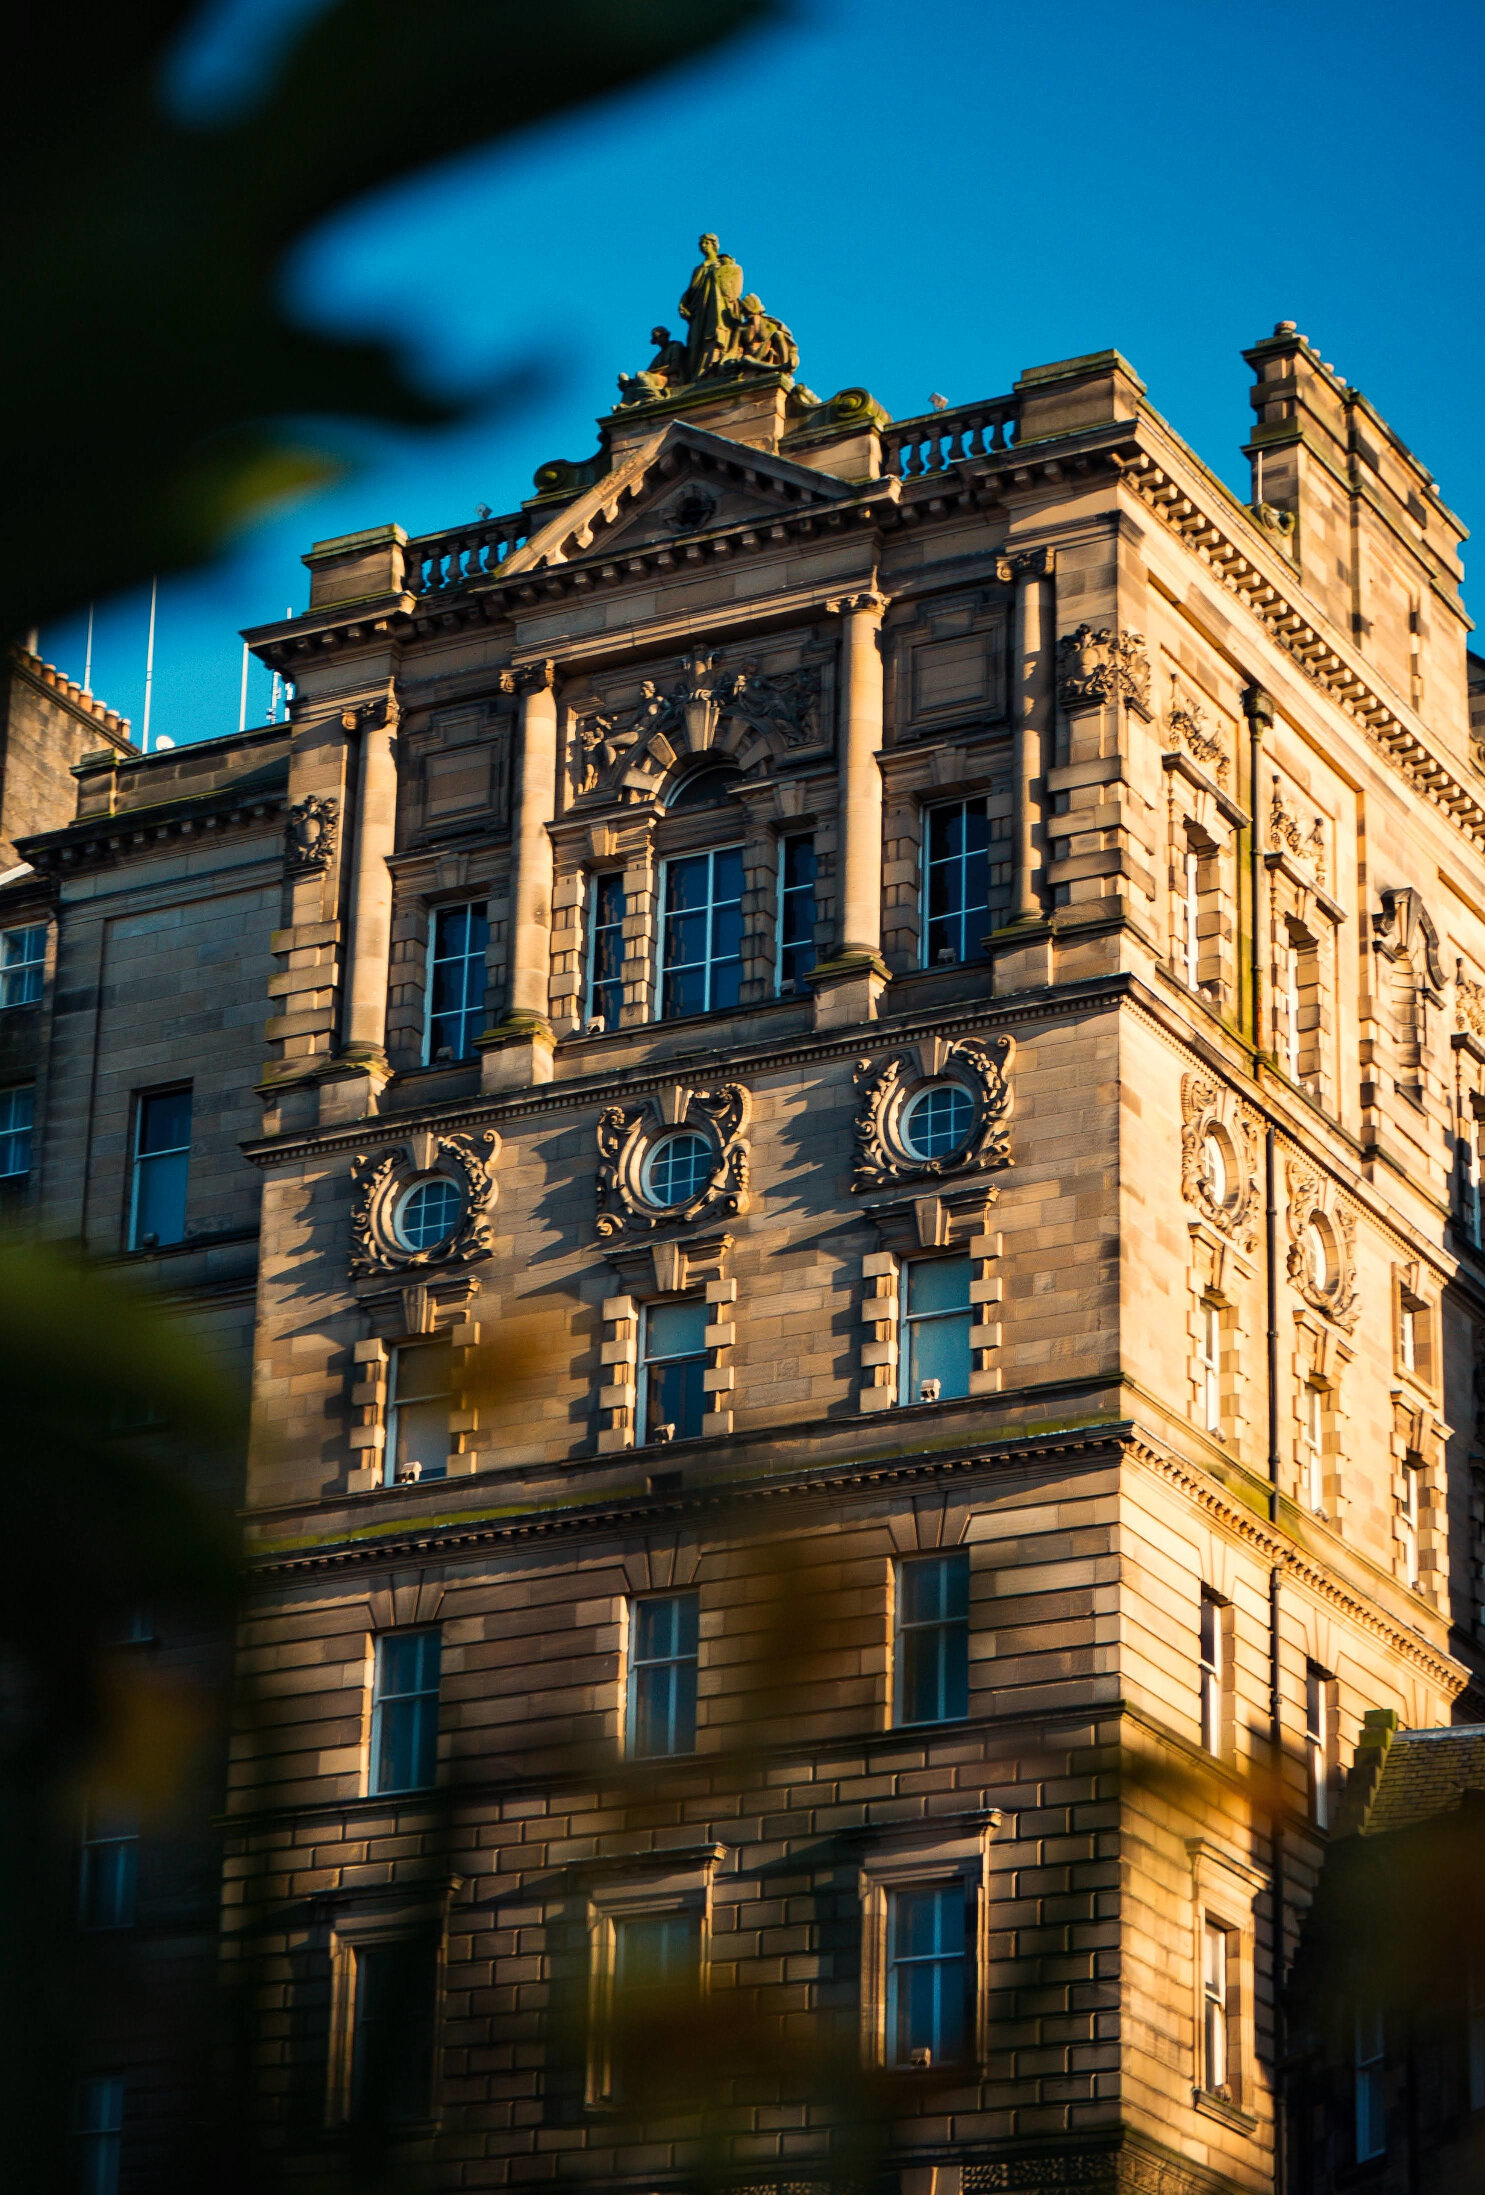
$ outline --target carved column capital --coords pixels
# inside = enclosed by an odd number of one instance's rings
[[[533,694],[554,689],[556,682],[556,665],[553,659],[545,659],[537,663],[506,668],[500,672],[498,682],[501,693],[526,698]]]
[[[1049,544],[1010,552],[999,557],[996,564],[996,576],[1002,583],[1054,577],[1056,568],[1056,549]]]
[[[874,615],[879,620],[888,606],[887,598],[878,592],[866,590],[829,599],[825,606],[830,614],[844,616],[858,612]]]

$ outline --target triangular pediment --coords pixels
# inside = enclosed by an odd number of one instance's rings
[[[855,492],[849,483],[681,422],[673,422],[637,447],[614,469],[550,519],[502,564],[502,576],[662,541],[682,540],[739,525],[768,521],[802,509],[835,505]]]

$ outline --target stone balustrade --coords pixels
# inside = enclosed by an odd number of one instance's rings
[[[903,479],[942,473],[958,461],[1008,449],[1014,443],[1021,402],[1014,396],[1005,396],[895,422],[882,433],[882,468],[885,475]]]
[[[535,528],[525,512],[519,512],[479,520],[461,527],[410,539],[406,547],[407,575],[411,590],[420,597],[455,591],[494,573],[509,555],[528,540]]]

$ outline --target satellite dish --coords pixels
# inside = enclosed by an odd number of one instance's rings
[[[154,751],[158,751],[173,749],[177,743],[167,735],[161,735],[156,738],[154,745]]]

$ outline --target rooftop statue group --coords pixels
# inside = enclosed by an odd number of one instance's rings
[[[703,379],[746,375],[749,371],[793,372],[798,364],[798,347],[785,323],[764,311],[760,298],[754,293],[743,294],[743,268],[720,248],[717,236],[707,233],[698,239],[702,256],[678,305],[687,330],[684,342],[662,325],[651,330],[656,352],[648,367],[636,374],[618,376],[622,404],[653,402]]]

